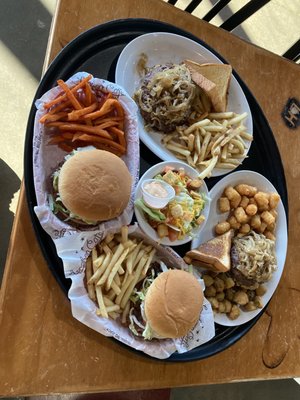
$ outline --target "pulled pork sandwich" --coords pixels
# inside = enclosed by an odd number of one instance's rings
[[[49,200],[51,209],[59,218],[72,225],[79,226],[84,226],[95,225],[100,222],[112,219],[119,216],[125,209],[130,199],[132,179],[125,163],[118,156],[106,151],[94,149],[85,151],[76,151],[67,157],[62,167],[53,174],[53,194]]]
[[[231,274],[238,285],[247,289],[255,289],[259,287],[259,284],[264,283],[270,280],[274,271],[277,269],[277,263],[275,251],[275,241],[268,239],[262,234],[258,234],[251,230],[249,234],[239,237],[235,237],[232,242],[231,253]]]
[[[181,270],[168,270],[163,261],[153,263],[145,279],[140,283],[140,287],[136,287],[131,297],[131,307],[129,315],[129,327],[134,334],[148,340],[155,339],[178,338],[186,335],[196,324],[199,318],[203,304],[203,293],[201,285],[198,281],[191,273]]]

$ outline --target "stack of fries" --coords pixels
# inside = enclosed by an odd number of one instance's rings
[[[40,122],[50,129],[48,133],[52,134],[49,144],[56,144],[65,151],[69,152],[76,148],[91,145],[99,149],[106,150],[120,156],[126,154],[126,142],[124,130],[124,121],[125,117],[123,108],[119,101],[110,93],[102,93],[100,98],[96,96],[89,82],[93,76],[89,75],[76,85],[70,88],[63,80],[56,81],[62,90],[62,94],[53,100],[44,104],[44,108],[48,112],[40,118]]]
[[[132,238],[128,238],[128,226],[123,226],[120,234],[108,234],[105,239],[94,248],[91,255],[87,260],[86,269],[86,276],[88,292],[90,298],[98,305],[97,314],[102,317],[116,319],[120,317],[122,322],[125,323],[130,310],[130,297],[137,283],[144,279],[156,253],[156,249],[149,245],[144,244],[142,239]]]
[[[223,113],[213,113],[207,114],[207,116],[188,127],[177,127],[176,132],[170,134],[164,135],[162,142],[166,147],[176,155],[176,157],[185,161],[200,172],[199,178],[210,177],[214,168],[232,169],[237,167],[243,160],[246,156],[247,148],[245,141],[251,141],[253,136],[246,132],[246,127],[242,124],[247,116],[247,112],[239,115],[232,112],[225,112]]]

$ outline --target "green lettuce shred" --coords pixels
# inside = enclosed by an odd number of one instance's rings
[[[151,327],[149,323],[147,321],[146,326],[142,334],[142,336],[143,336],[145,340],[151,340],[153,338],[154,334],[154,332]]]
[[[150,218],[154,221],[161,222],[165,220],[166,218],[164,214],[159,210],[148,207],[144,202],[142,198],[140,198],[135,201],[135,205],[138,207],[147,214],[148,214]]]

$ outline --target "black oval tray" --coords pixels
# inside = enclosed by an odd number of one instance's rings
[[[35,110],[34,102],[56,84],[58,78],[66,80],[78,71],[86,71],[98,77],[113,81],[115,80],[115,68],[119,54],[130,41],[140,35],[152,32],[168,32],[178,34],[189,38],[204,46],[225,62],[221,56],[207,45],[193,35],[174,26],[154,20],[140,19],[126,19],[113,21],[95,27],[81,34],[66,46],[57,56],[50,66],[43,78],[37,90],[30,113],[28,121],[25,144],[24,167],[26,193],[30,214],[37,238],[44,256],[51,271],[66,294],[70,286],[70,280],[65,278],[62,263],[56,252],[55,247],[51,239],[42,228],[34,212],[36,201],[33,178],[32,147]],[[255,99],[248,89],[235,72],[233,72],[240,84],[246,96],[252,112],[254,132],[254,140],[249,153],[249,158],[245,160],[241,168],[257,171],[269,179],[280,194],[288,216],[288,207],[287,192],[284,173],[279,153],[272,132],[262,111]],[[234,327],[225,327],[216,325],[216,336],[207,343],[184,354],[173,354],[167,361],[189,361],[202,359],[215,354],[227,348],[238,340],[252,327],[262,314],[261,312],[256,318],[240,326]],[[149,167],[161,161],[145,146],[141,143],[141,175],[145,172]],[[179,254],[184,255],[190,245],[175,247]],[[210,190],[220,177],[206,180]],[[143,352],[136,353],[145,356]]]

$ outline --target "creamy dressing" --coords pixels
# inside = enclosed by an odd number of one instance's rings
[[[168,197],[168,193],[164,186],[159,182],[151,182],[144,185],[144,190],[151,195],[155,197],[161,198],[165,198]]]

